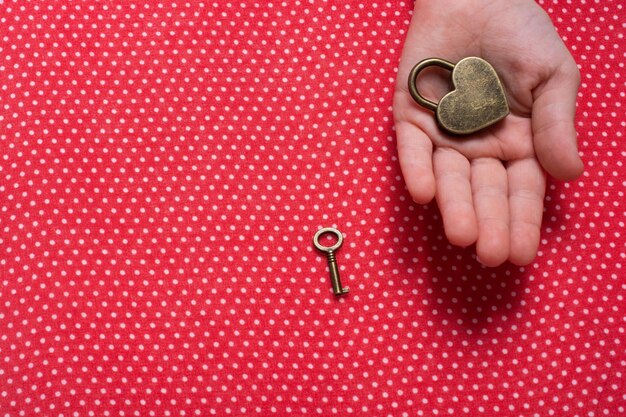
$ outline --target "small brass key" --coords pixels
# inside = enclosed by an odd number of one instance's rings
[[[439,58],[431,58],[423,60],[414,66],[409,76],[408,85],[409,91],[413,99],[421,106],[434,112],[439,126],[442,130],[455,135],[465,135],[473,133],[490,126],[501,120],[508,115],[509,109],[504,88],[494,68],[486,61],[477,57],[466,57],[455,64]],[[454,90],[443,96],[438,103],[425,99],[419,92],[416,85],[417,78],[421,71],[430,66],[437,66],[450,71]]]
[[[314,244],[317,249],[325,253],[327,257],[333,291],[334,295],[338,296],[343,295],[348,293],[348,288],[344,288],[342,287],[339,275],[339,269],[336,261],[335,252],[343,243],[343,236],[337,229],[330,227],[326,227],[317,231],[313,239]],[[337,241],[333,246],[325,246],[319,243],[319,239],[322,235],[327,233],[330,233],[336,235]]]

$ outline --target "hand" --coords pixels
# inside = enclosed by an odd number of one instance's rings
[[[416,0],[415,9],[407,35],[400,63],[393,106],[400,166],[409,191],[415,202],[426,204],[435,196],[442,216],[446,236],[452,244],[465,247],[475,243],[478,260],[487,266],[496,266],[508,260],[516,265],[526,265],[534,259],[538,249],[547,173],[561,180],[571,180],[582,174],[583,164],[578,154],[574,122],[575,104],[580,78],[577,66],[544,11],[533,0]],[[446,135],[437,126],[433,114],[417,105],[410,96],[408,89],[408,75],[414,65],[422,59],[436,57],[455,62],[466,56],[479,56],[491,63],[499,74],[506,90],[511,113],[502,121],[488,129],[466,138],[457,138]],[[425,97],[435,101],[450,89],[445,79],[450,73],[426,70],[418,79],[419,92]]]

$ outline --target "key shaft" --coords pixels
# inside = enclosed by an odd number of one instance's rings
[[[343,288],[341,283],[338,264],[337,264],[335,255],[336,254],[332,251],[327,252],[327,257],[330,275],[334,295],[342,295],[348,293],[348,288]]]

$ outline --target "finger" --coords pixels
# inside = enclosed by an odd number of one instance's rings
[[[407,187],[410,194],[414,201],[421,204],[425,204],[431,201],[435,194],[435,180],[433,172],[432,159],[432,143],[426,134],[410,122],[397,122],[396,128],[398,155],[401,170]]]
[[[536,159],[525,159],[510,163],[507,168],[509,196],[511,239],[509,260],[513,263],[519,265],[527,265],[535,258],[540,241],[540,234],[546,185],[546,176]]]
[[[562,65],[547,82],[535,90],[533,94],[532,121],[534,144],[537,156],[544,169],[553,176],[559,179],[568,180],[577,178],[582,172],[584,167],[577,148],[577,140],[574,122],[577,92],[580,81],[580,75],[574,63],[570,65]]]
[[[452,244],[465,247],[475,243],[477,236],[476,214],[474,210],[470,181],[470,163],[464,156],[453,150],[442,148],[437,148],[434,153],[433,158],[434,173],[436,181],[436,196],[439,208],[442,215],[445,232],[448,239]]]
[[[506,261],[509,256],[509,243],[510,239],[507,173],[500,160],[493,158],[480,158],[473,161],[471,167],[471,183],[478,227],[478,237],[476,247],[476,251],[480,262],[488,266],[497,266]]]

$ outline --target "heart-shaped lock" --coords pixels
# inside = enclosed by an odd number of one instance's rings
[[[441,128],[451,134],[464,135],[473,133],[492,125],[508,115],[509,109],[503,86],[494,68],[486,61],[477,57],[468,57],[459,61],[456,65],[443,59],[435,58],[426,59],[418,63],[412,70],[409,76],[409,91],[414,100],[422,106],[434,112],[438,123]],[[450,71],[454,90],[448,93],[436,103],[426,99],[419,93],[416,84],[417,77],[422,70],[431,66],[438,66]]]

